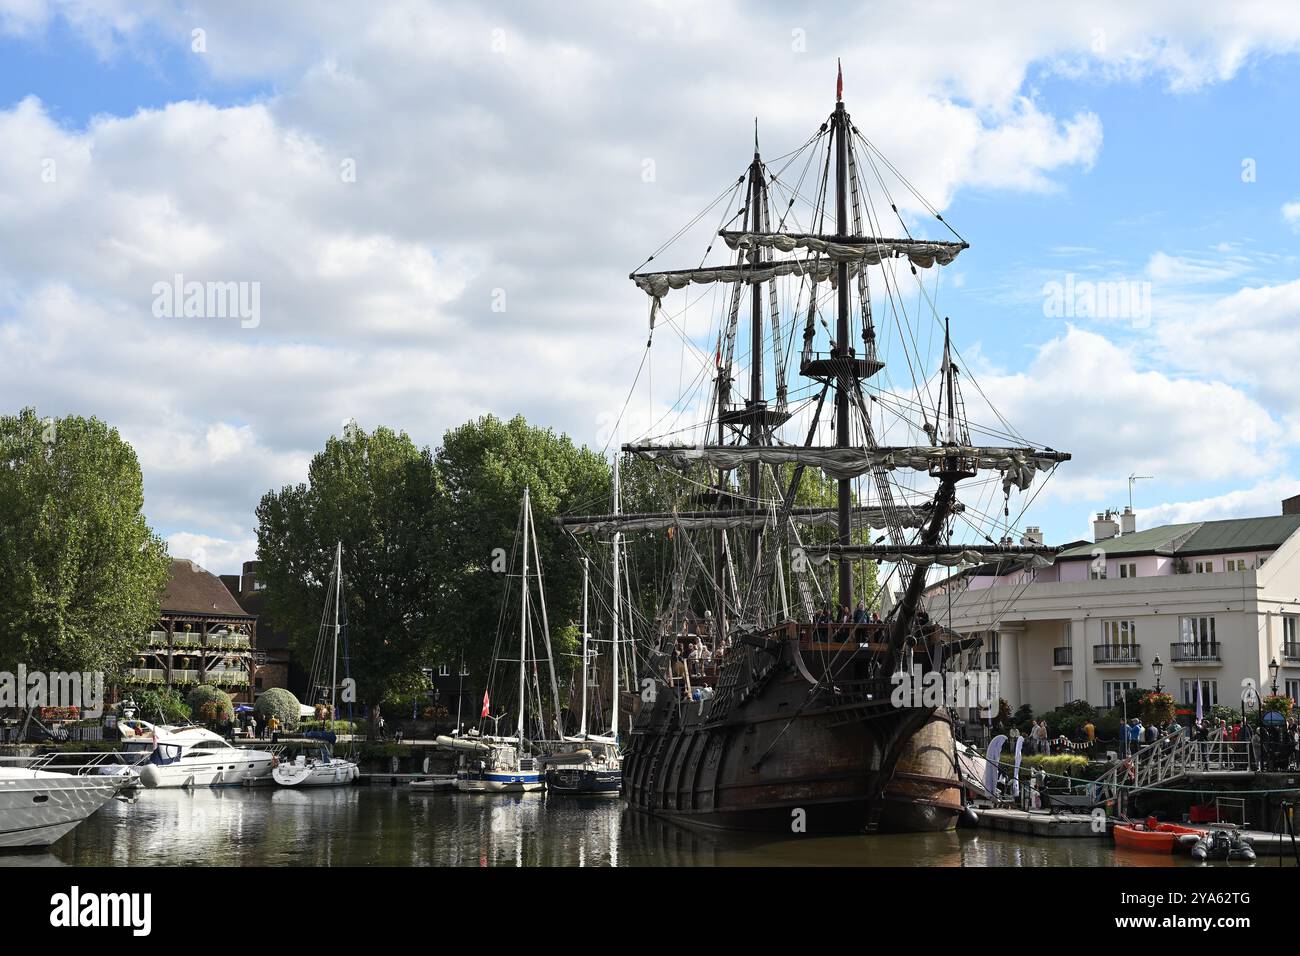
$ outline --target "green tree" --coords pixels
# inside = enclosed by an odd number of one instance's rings
[[[203,722],[210,724],[216,724],[232,719],[234,709],[233,700],[228,693],[214,686],[205,684],[194,687],[189,693],[186,702],[194,717]]]
[[[406,434],[381,427],[368,433],[352,425],[344,438],[331,438],[310,463],[307,482],[265,494],[257,509],[258,552],[267,588],[267,613],[290,632],[295,652],[312,659],[337,543],[342,542],[344,596],[351,678],[356,679],[359,699],[372,703],[419,686],[420,669],[430,657],[441,589],[447,588],[442,571],[440,541],[444,533],[438,522],[442,493],[430,450],[417,448]]]
[[[531,427],[521,415],[507,421],[489,415],[447,432],[435,458],[443,498],[439,540],[446,583],[440,596],[441,612],[435,625],[436,649],[450,665],[458,665],[462,653],[477,686],[487,675],[508,585],[517,591],[519,581],[507,579],[505,560],[513,551],[524,488],[529,487],[552,634],[552,650],[559,665],[558,633],[580,614],[582,567],[568,535],[551,520],[558,515],[607,510],[610,501],[611,473],[608,462],[599,454],[550,429]]]
[[[29,407],[15,416],[0,417],[0,661],[10,669],[19,661],[48,670],[105,670],[113,676],[129,665],[143,634],[157,621],[170,563],[163,542],[151,531],[144,517],[142,475],[135,452],[112,428],[97,419],[74,416],[43,420]]]
[[[272,716],[277,717],[283,730],[291,729],[299,723],[301,713],[299,700],[288,690],[281,688],[271,688],[259,696],[254,706],[255,712],[263,727]]]

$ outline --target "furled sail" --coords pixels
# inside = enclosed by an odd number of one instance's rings
[[[692,531],[703,530],[761,529],[773,523],[775,516],[771,510],[734,509],[716,511],[666,512],[611,515],[584,515],[555,518],[556,523],[572,534],[606,534],[614,532],[661,531],[673,528]],[[880,507],[859,507],[852,509],[851,519],[856,528],[887,528],[887,518],[904,527],[913,528],[922,526],[928,518],[930,507],[928,502],[917,508],[899,508],[889,517]],[[833,509],[804,507],[793,509],[790,516],[792,521],[803,527],[836,527],[837,515]],[[961,510],[960,504],[954,510]]]
[[[942,465],[944,459],[958,459],[964,464],[1001,472],[1005,488],[1013,486],[1023,490],[1031,485],[1036,472],[1048,470],[1071,456],[1067,453],[1031,448],[963,446],[898,446],[871,448],[847,448],[791,446],[629,446],[623,449],[649,459],[665,460],[680,465],[704,464],[713,469],[730,470],[755,461],[772,466],[797,463],[819,468],[834,479],[853,479],[878,466],[888,469],[905,468],[928,470]]]
[[[923,268],[950,264],[963,249],[968,248],[968,243],[868,237],[826,237],[807,234],[763,233],[724,231],[719,234],[731,249],[747,251],[757,247],[783,252],[802,250],[827,257],[833,262],[860,263],[876,265],[886,258],[906,257],[912,263]]]
[[[808,276],[816,282],[829,281],[835,285],[838,265],[830,260],[804,260],[792,259],[776,262],[764,262],[757,265],[747,264],[646,273],[634,273],[630,277],[637,286],[655,299],[660,299],[670,291],[685,288],[688,284],[729,283],[762,283],[778,277],[793,275]],[[857,267],[850,263],[849,272],[850,278],[856,275]]]
[[[894,561],[905,561],[918,566],[939,565],[949,567],[967,564],[997,563],[1037,569],[1051,566],[1055,555],[1059,549],[1033,546],[1021,547],[1003,545],[991,546],[964,544],[926,547],[922,545],[831,545],[805,545],[802,552],[811,564],[823,565],[833,560],[855,560],[866,559]]]

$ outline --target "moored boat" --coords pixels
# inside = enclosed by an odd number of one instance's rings
[[[21,759],[21,766],[9,763],[0,764],[0,849],[34,849],[48,847],[70,832],[109,801],[135,785],[134,773],[100,772],[109,767],[102,754],[49,754],[41,757]],[[66,767],[69,772],[61,772],[53,767]]]
[[[1116,846],[1134,850],[1157,853],[1172,853],[1181,846],[1190,846],[1201,840],[1205,835],[1204,830],[1171,823],[1160,823],[1151,818],[1144,823],[1116,824],[1113,829],[1113,839]]]
[[[337,542],[334,564],[326,591],[327,595],[309,684],[316,700],[316,712],[331,719],[337,718],[338,666],[340,641],[346,626],[343,597],[342,542]],[[313,732],[308,734],[325,740],[308,753],[297,754],[293,760],[279,763],[271,773],[276,784],[286,787],[348,786],[359,778],[359,765],[355,760],[334,756],[332,752],[335,736],[331,731]],[[344,679],[348,678],[348,663],[344,638]]]

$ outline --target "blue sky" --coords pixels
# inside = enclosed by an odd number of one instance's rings
[[[1008,7],[995,25],[957,4],[941,16],[911,10],[872,30],[847,30],[814,4],[643,4],[623,16],[595,4],[571,14],[527,6],[393,0],[358,11],[312,5],[0,1],[0,289],[0,338],[13,370],[0,385],[3,407],[98,415],[118,426],[142,456],[149,517],[174,551],[225,572],[253,555],[253,507],[264,490],[303,478],[309,457],[348,420],[404,427],[423,444],[472,415],[520,413],[597,445],[639,362],[646,316],[645,300],[625,282],[626,271],[692,214],[742,165],[752,116],[760,115],[765,151],[784,151],[803,139],[828,111],[836,56],[844,59],[847,97],[856,122],[930,195],[972,246],[943,277],[941,306],[979,383],[1027,437],[1075,452],[1025,517],[1059,542],[1084,536],[1090,512],[1126,502],[1128,473],[1154,474],[1134,491],[1141,524],[1275,512],[1297,474],[1300,407],[1289,380],[1300,358],[1297,265],[1300,189],[1294,95],[1300,76],[1300,27],[1267,6],[1100,5],[1083,12]],[[189,322],[150,315],[152,285],[174,276],[259,283],[263,312],[255,329],[227,320]],[[1150,321],[1044,315],[1044,283],[1150,282]],[[661,370],[650,406],[667,404],[677,358],[655,356]],[[847,24],[877,22],[872,5],[851,5]],[[497,375],[478,375],[481,356],[495,352]],[[503,314],[488,305],[501,289],[511,304]],[[659,170],[652,184],[640,176],[647,158]],[[38,176],[52,158],[57,182]]]

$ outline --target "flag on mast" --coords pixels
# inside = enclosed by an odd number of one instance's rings
[[[837,101],[842,101],[843,88],[842,69],[839,58],[837,58],[837,93],[836,95]]]
[[[490,716],[489,694],[487,690],[485,690],[484,694],[481,714],[481,718],[486,718]]]

